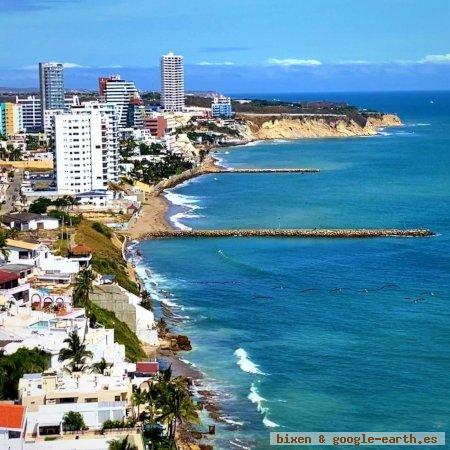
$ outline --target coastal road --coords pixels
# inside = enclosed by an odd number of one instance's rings
[[[13,178],[6,192],[5,204],[2,207],[2,213],[7,213],[13,210],[15,201],[20,198],[20,189],[23,176],[23,171],[17,169],[14,173]]]

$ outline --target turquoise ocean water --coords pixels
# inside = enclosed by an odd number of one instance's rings
[[[269,449],[269,431],[450,431],[450,93],[328,94],[326,98],[400,114],[406,126],[384,130],[376,137],[262,143],[222,150],[218,155],[229,167],[320,167],[320,174],[209,175],[186,183],[167,194],[174,203],[169,215],[178,226],[199,228],[300,227],[427,227],[438,233],[436,237],[419,239],[323,240],[255,238],[161,240],[141,242],[141,270],[152,274],[148,286],[159,300],[172,306],[179,319],[173,326],[191,337],[195,349],[183,356],[204,372],[206,385],[216,390],[226,423],[219,425],[214,448],[238,448]],[[306,97],[292,94],[268,97],[295,100]]]

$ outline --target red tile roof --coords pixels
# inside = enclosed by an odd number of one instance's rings
[[[81,255],[88,254],[92,253],[92,249],[89,247],[83,244],[79,244],[71,248],[70,253],[74,254],[75,255]]]
[[[0,268],[0,283],[4,283],[10,281],[17,280],[20,278],[18,274],[4,270],[1,270]]]
[[[155,361],[156,362],[137,362],[136,365],[136,372],[138,373],[151,374],[156,374],[159,370],[159,363]]]
[[[21,405],[7,404],[0,404],[0,428],[5,429],[23,430],[25,418],[26,407]]]

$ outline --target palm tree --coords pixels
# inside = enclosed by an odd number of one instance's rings
[[[93,373],[94,372],[104,375],[107,369],[111,367],[111,364],[107,363],[107,362],[103,356],[99,362],[92,364],[91,368]]]
[[[69,371],[74,372],[80,372],[84,371],[87,367],[86,362],[87,358],[92,358],[93,355],[92,352],[86,349],[86,345],[80,340],[79,334],[75,331],[69,334],[69,335],[63,342],[67,344],[67,348],[62,348],[59,353],[58,360],[60,362],[71,360],[67,367]]]
[[[162,392],[161,400],[161,409],[162,413],[157,419],[157,421],[163,421],[167,423],[169,432],[169,440],[173,443],[176,435],[177,425],[183,423],[199,423],[199,417],[197,412],[197,408],[194,403],[184,379],[177,377],[169,382],[165,383],[165,387]]]
[[[128,436],[124,437],[126,438],[120,439],[116,439],[108,442],[108,449],[111,450],[137,450],[137,446],[134,446],[136,445],[130,443],[128,439]]]
[[[144,390],[139,387],[133,385],[132,400],[132,405],[136,407],[137,407],[137,416],[139,419],[140,415],[140,406],[146,403],[147,401],[147,391]]]
[[[78,273],[76,278],[75,287],[73,291],[73,297],[74,305],[80,307],[89,307],[89,296],[92,290],[92,284],[95,278],[95,277],[91,269],[87,268],[82,268]]]

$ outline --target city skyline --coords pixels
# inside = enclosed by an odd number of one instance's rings
[[[170,51],[185,57],[186,90],[217,90],[225,93],[256,92],[447,89],[450,72],[450,31],[444,26],[450,16],[450,4],[442,0],[433,0],[431,5],[416,1],[380,2],[367,13],[365,6],[351,1],[323,0],[310,4],[285,0],[280,2],[230,1],[225,5],[215,5],[199,0],[189,7],[179,0],[155,2],[151,9],[144,0],[135,0],[132,8],[122,0],[92,2],[65,0],[25,0],[20,3],[2,0],[0,24],[7,34],[26,24],[26,33],[32,33],[33,39],[15,40],[1,64],[0,86],[29,88],[37,86],[36,74],[32,71],[38,61],[60,61],[65,64],[66,87],[95,89],[97,76],[119,73],[126,79],[133,79],[142,90],[159,90],[159,57]],[[48,38],[57,34],[58,40]],[[72,32],[76,23],[77,33]],[[415,32],[421,28],[420,36]]]

